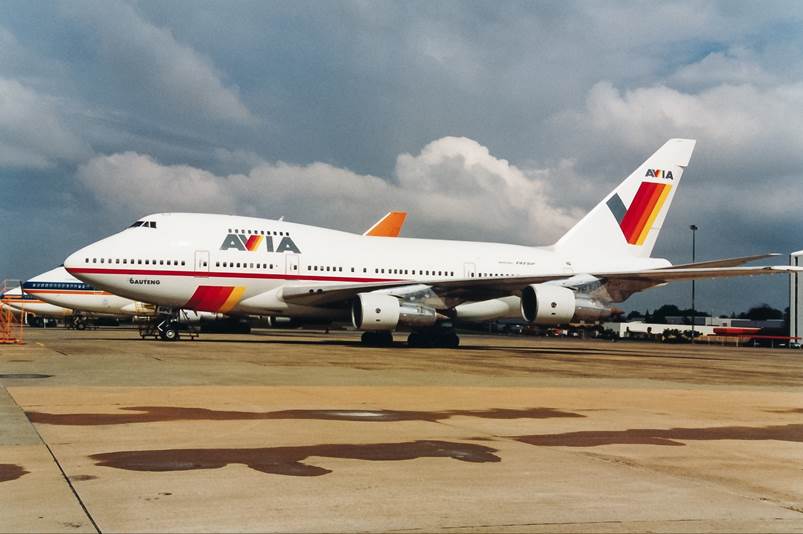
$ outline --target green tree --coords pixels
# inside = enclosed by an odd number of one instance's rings
[[[747,311],[739,314],[739,318],[747,319],[755,321],[758,321],[774,319],[784,319],[784,312],[781,311],[772,307],[766,303],[760,305],[752,307]]]

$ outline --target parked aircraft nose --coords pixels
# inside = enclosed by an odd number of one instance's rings
[[[98,267],[98,265],[93,265],[93,258],[96,262],[97,253],[92,257],[92,246],[90,245],[75,252],[66,258],[63,264],[65,269],[71,274],[77,278],[87,283],[93,283],[88,279],[92,277],[92,267]]]
[[[64,261],[63,264],[66,270],[72,274],[75,275],[72,271],[80,267],[82,262],[80,258],[81,258],[84,248],[67,257]]]

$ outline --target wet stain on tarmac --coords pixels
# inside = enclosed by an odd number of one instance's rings
[[[410,442],[371,444],[328,444],[304,446],[243,449],[175,449],[140,451],[123,451],[90,455],[97,465],[135,471],[158,472],[221,468],[229,464],[240,463],[262,473],[292,476],[319,476],[331,473],[329,469],[304,463],[307,458],[314,457],[349,459],[372,461],[397,461],[424,458],[449,458],[465,462],[480,463],[502,461],[496,454],[497,450],[483,445],[441,441],[420,440]]]
[[[85,481],[94,480],[98,478],[98,477],[91,475],[75,475],[68,478],[72,481]]]
[[[723,427],[654,429],[631,429],[619,431],[585,431],[555,434],[519,436],[512,438],[532,445],[543,446],[590,447],[605,445],[622,444],[684,446],[683,441],[737,440],[748,441],[771,440],[803,443],[803,424],[790,424],[759,427],[731,426]]]
[[[376,422],[421,421],[434,422],[458,416],[464,416],[491,419],[510,419],[581,418],[586,416],[577,413],[561,411],[551,408],[499,409],[479,410],[453,410],[436,412],[383,410],[287,410],[266,412],[229,411],[194,408],[153,406],[154,407],[129,407],[121,408],[127,413],[91,413],[57,414],[31,411],[25,413],[32,423],[59,425],[85,426],[174,421],[199,421],[266,420],[293,419]]]
[[[0,482],[12,481],[21,477],[29,472],[22,467],[18,465],[14,464],[0,464]]]
[[[44,374],[26,373],[5,373],[0,375],[0,379],[4,378],[11,379],[40,379],[49,378],[53,375]]]

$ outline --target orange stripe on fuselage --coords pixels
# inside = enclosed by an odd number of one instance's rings
[[[221,313],[227,313],[237,305],[242,298],[246,287],[235,287],[221,307],[217,311]]]
[[[49,294],[78,295],[111,295],[112,293],[104,291],[96,290],[52,290],[36,289],[30,290],[26,289],[25,292],[29,294]]]
[[[199,286],[184,307],[190,309],[198,311],[221,312],[225,313],[231,310],[240,300],[244,292],[245,287],[217,286]]]

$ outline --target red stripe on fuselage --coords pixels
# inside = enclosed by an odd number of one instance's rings
[[[184,307],[190,309],[203,311],[218,312],[221,308],[233,291],[235,287],[213,286],[199,286]]]

